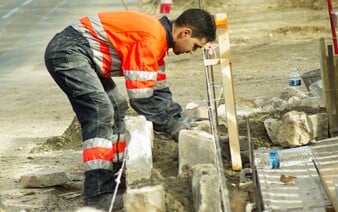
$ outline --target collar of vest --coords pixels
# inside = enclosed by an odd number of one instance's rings
[[[173,46],[172,28],[172,24],[169,19],[165,16],[164,16],[159,19],[160,22],[164,27],[166,31],[167,37],[167,42],[168,48],[172,48]]]

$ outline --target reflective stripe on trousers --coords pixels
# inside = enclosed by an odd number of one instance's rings
[[[108,170],[112,170],[112,162],[121,162],[124,156],[125,146],[126,148],[126,142],[122,136],[119,141],[113,142],[105,139],[99,138],[95,138],[84,141],[83,146],[83,161],[85,164],[87,170],[104,169]],[[116,138],[117,140],[117,135]]]

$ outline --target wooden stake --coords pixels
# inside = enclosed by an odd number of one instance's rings
[[[332,45],[328,45],[327,52],[326,49],[325,42],[324,38],[320,38],[320,47],[321,65],[321,69],[323,88],[324,92],[323,93],[325,100],[328,117],[329,125],[329,131],[330,137],[338,136],[338,117],[337,113],[338,105],[338,98],[337,87],[336,82],[338,82],[338,74],[334,73],[338,70],[337,63],[338,57],[333,55]]]
[[[229,33],[227,25],[227,15],[223,13],[221,14],[216,14],[216,22],[218,29],[218,40],[220,51],[220,62],[222,74],[223,82],[223,89],[225,101],[226,110],[227,118],[227,124],[229,137],[230,151],[231,155],[232,169],[239,172],[242,168],[242,162],[240,153],[239,132],[238,128],[236,106],[234,92],[230,60],[230,44]]]
[[[327,60],[328,60],[327,57],[325,44],[325,40],[322,36],[320,39],[320,51],[321,67],[321,71],[323,87],[323,95],[325,99],[326,109],[328,113],[329,125],[331,125],[333,121],[332,120],[332,116],[330,115],[332,110],[332,104],[330,92],[330,82],[328,65]]]
[[[328,71],[330,82],[330,87],[331,93],[330,91],[331,96],[332,106],[331,110],[332,122],[330,127],[329,128],[331,137],[336,136],[338,132],[337,127],[337,105],[336,87],[335,82],[336,84],[335,70],[334,61],[333,50],[332,45],[328,45]]]

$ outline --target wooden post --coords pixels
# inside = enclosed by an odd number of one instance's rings
[[[330,95],[332,103],[332,109],[330,114],[332,117],[332,122],[330,127],[329,128],[330,132],[330,136],[336,136],[338,131],[337,128],[337,103],[336,86],[335,69],[333,51],[332,45],[328,45],[328,50],[327,48],[328,54],[328,61],[327,59],[328,67],[328,73],[330,81]]]
[[[230,60],[230,46],[229,33],[227,23],[227,15],[223,13],[221,14],[216,14],[216,25],[218,29],[218,40],[220,52],[220,62],[222,74],[223,82],[223,89],[225,101],[228,132],[229,136],[230,153],[231,155],[232,169],[239,172],[242,168],[242,162],[240,153],[239,132],[238,128],[236,107],[232,77],[231,67]]]
[[[338,106],[338,93],[337,91],[338,85],[335,84],[338,82],[338,73],[337,75],[338,69],[337,65],[338,63],[338,56],[333,55],[332,45],[328,45],[327,52],[326,51],[325,42],[324,38],[320,38],[320,48],[321,62],[322,78],[323,88],[324,92],[323,92],[326,102],[326,108],[328,115],[329,127],[329,131],[330,137],[338,136],[338,116],[337,112]]]

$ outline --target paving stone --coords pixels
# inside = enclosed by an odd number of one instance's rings
[[[124,200],[124,208],[126,212],[147,211],[158,212],[162,212],[166,211],[164,195],[164,190],[162,186],[160,185],[156,185],[158,186],[150,186],[141,188],[133,189],[127,189]]]
[[[153,166],[152,155],[153,131],[152,123],[146,120],[144,116],[127,116],[125,119],[125,123],[127,132],[126,137],[127,144],[126,161],[126,176],[127,184],[131,184],[136,181],[143,179],[150,179]]]
[[[103,212],[105,211],[97,209],[90,207],[82,207],[78,209],[74,212]]]
[[[212,164],[199,164],[192,167],[193,172],[192,181],[193,200],[194,208],[196,212],[207,212],[212,211],[214,212],[221,211],[220,183],[218,175],[217,170]]]
[[[37,171],[20,177],[20,184],[25,188],[38,188],[51,187],[53,186],[65,184],[66,182],[70,181],[70,179],[64,171],[62,171],[52,168],[45,168],[47,169],[42,169]]]
[[[278,144],[277,136],[278,132],[278,130],[280,127],[282,123],[280,120],[273,118],[269,118],[265,120],[264,121],[264,126],[270,139],[273,144]]]
[[[329,133],[328,135],[329,130],[328,121],[328,117],[327,113],[318,113],[316,114],[308,115],[308,117],[311,121],[313,130],[313,135],[316,140],[321,140],[329,137]]]
[[[212,135],[203,131],[193,130],[181,130],[179,136],[179,169],[178,173],[181,174],[185,166],[192,167],[193,165],[207,163],[216,164],[216,154],[217,156],[216,150],[215,143],[214,139]]]

